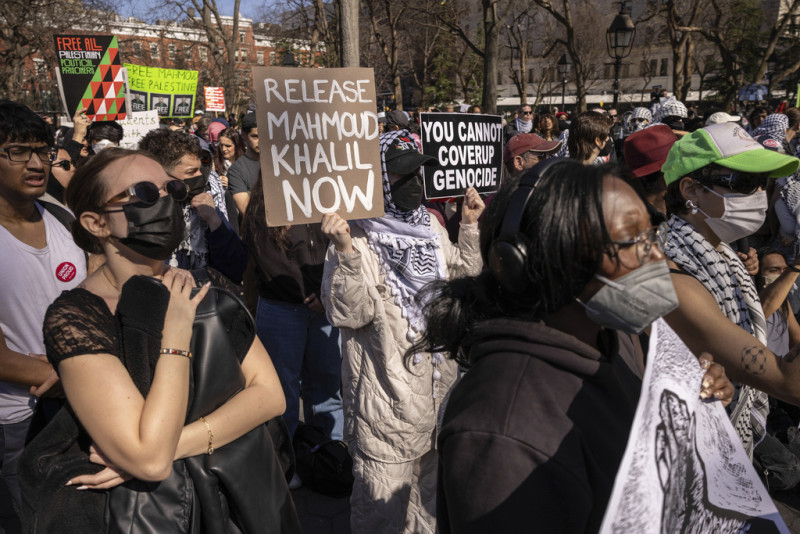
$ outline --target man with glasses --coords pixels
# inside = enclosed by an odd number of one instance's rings
[[[0,529],[7,534],[22,532],[19,521],[20,499],[17,477],[17,463],[25,442],[37,398],[48,392],[58,379],[52,367],[46,360],[42,330],[45,310],[62,291],[74,288],[86,278],[86,262],[84,252],[75,245],[68,229],[37,201],[47,187],[53,154],[49,132],[44,122],[27,107],[7,100],[0,100],[0,252],[0,400]]]
[[[211,172],[211,158],[209,153],[203,150],[197,137],[184,132],[159,129],[150,132],[140,140],[139,148],[155,157],[169,175],[184,182],[189,188],[188,198],[183,204],[183,212],[186,223],[186,236],[169,261],[170,265],[188,270],[203,269],[209,266],[217,270],[234,282],[240,283],[247,263],[247,248],[235,232],[223,212],[224,200],[221,187],[213,187],[210,179],[213,175],[216,185],[219,176]],[[215,189],[219,190],[217,196],[210,193]]]
[[[530,133],[524,133],[514,136],[506,145],[504,151],[503,158],[506,169],[506,177],[514,177],[520,175],[526,170],[531,168],[541,161],[553,155],[562,147],[562,141],[546,141],[536,134]]]
[[[516,118],[505,126],[504,131],[504,137],[506,144],[514,136],[520,133],[529,133],[533,131],[533,114],[531,106],[523,103],[516,112]]]

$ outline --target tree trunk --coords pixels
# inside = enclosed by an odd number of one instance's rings
[[[359,49],[359,0],[341,0],[341,23],[340,28],[341,48],[341,66],[345,68],[354,68],[360,66]]]
[[[495,114],[497,102],[497,76],[499,65],[499,31],[496,8],[497,0],[482,0],[483,10],[485,43],[483,91],[481,107],[483,112],[489,114]]]

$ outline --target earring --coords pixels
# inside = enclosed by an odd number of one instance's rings
[[[697,213],[699,208],[698,207],[692,200],[686,200],[685,205],[687,209],[689,209],[691,214],[693,215]]]

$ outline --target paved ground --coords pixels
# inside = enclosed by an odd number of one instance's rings
[[[303,534],[350,534],[349,520],[350,516],[349,497],[338,499],[325,496],[304,487],[291,492],[293,497],[303,530]]]

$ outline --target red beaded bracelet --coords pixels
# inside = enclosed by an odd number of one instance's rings
[[[162,354],[170,354],[183,356],[189,358],[192,356],[190,351],[166,348],[162,348],[160,352]]]

